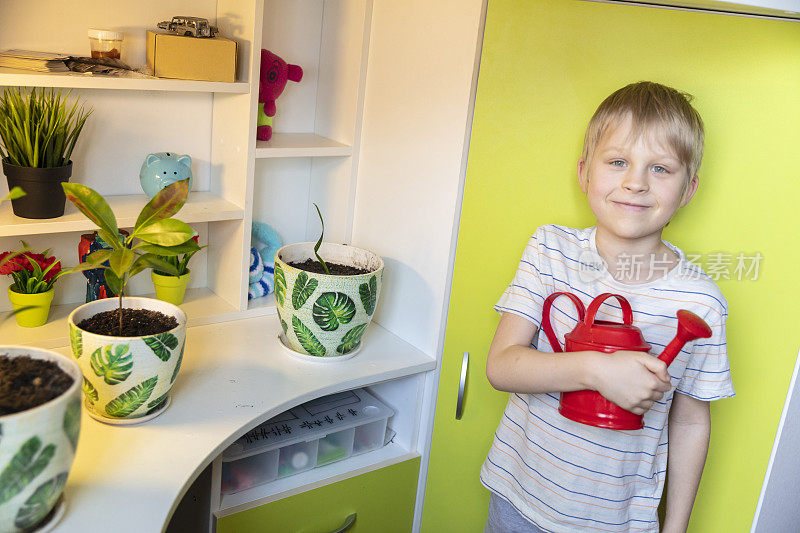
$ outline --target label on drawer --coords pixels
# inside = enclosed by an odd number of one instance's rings
[[[278,415],[249,431],[225,450],[222,455],[222,461],[231,461],[296,443],[322,438],[328,434],[363,425],[393,416],[394,411],[363,389],[357,389],[314,399]]]

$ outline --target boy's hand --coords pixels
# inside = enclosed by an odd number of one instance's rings
[[[648,353],[635,351],[618,351],[611,354],[595,352],[602,357],[596,368],[595,385],[596,390],[606,398],[623,408],[636,414],[642,415],[651,408],[654,402],[661,399],[664,393],[671,389],[670,377],[667,371],[667,365],[662,361]]]

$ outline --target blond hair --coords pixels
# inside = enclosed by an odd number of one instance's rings
[[[700,115],[691,105],[692,95],[655,82],[641,81],[626,86],[614,92],[601,103],[590,120],[585,135],[582,157],[588,165],[596,147],[611,126],[615,127],[630,115],[632,124],[631,136],[635,139],[645,134],[656,135],[656,139],[672,148],[680,162],[688,168],[688,180],[697,175],[702,161],[704,142],[704,127]]]

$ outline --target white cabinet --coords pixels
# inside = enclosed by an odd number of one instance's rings
[[[188,203],[178,215],[199,231],[201,244],[211,244],[191,260],[192,279],[185,307],[190,325],[184,386],[179,375],[171,408],[149,426],[119,430],[85,419],[78,455],[67,489],[76,495],[63,522],[64,531],[77,530],[88,515],[84,505],[104,509],[118,531],[142,531],[141,522],[165,524],[188,484],[238,435],[291,406],[318,395],[365,386],[398,411],[390,422],[398,437],[386,448],[284,479],[262,491],[246,491],[212,501],[212,512],[228,513],[421,455],[420,496],[423,489],[455,238],[480,37],[481,0],[436,2],[388,0],[145,0],[98,11],[91,0],[68,3],[6,0],[0,6],[0,47],[58,51],[83,55],[88,51],[87,27],[109,27],[126,32],[122,59],[137,66],[144,63],[144,30],[175,15],[199,15],[214,20],[223,35],[240,43],[238,82],[230,84],[157,79],[105,79],[71,75],[46,75],[0,70],[0,84],[68,87],[95,110],[75,150],[73,180],[111,196],[121,227],[131,223],[145,200],[138,182],[139,167],[148,152],[168,151],[192,155],[195,184]],[[317,240],[320,228],[312,202],[317,202],[325,217],[325,240],[353,244],[374,250],[385,259],[384,292],[362,352],[347,366],[328,372],[286,359],[269,336],[275,310],[273,296],[248,302],[246,293],[251,221],[264,221],[277,229],[285,242]],[[69,204],[64,218],[30,222],[13,216],[9,204],[0,205],[0,249],[12,249],[21,237],[38,249],[50,247],[68,265],[76,263],[78,238],[92,227]],[[260,48],[266,48],[305,70],[301,83],[290,82],[277,103],[273,138],[268,144],[255,141]],[[3,343],[67,346],[66,315],[84,300],[84,279],[77,275],[61,279],[48,325],[27,331],[10,320],[0,325]],[[103,445],[132,446],[131,461],[100,468]],[[147,513],[126,508],[110,487],[125,486],[125,499],[138,498]],[[132,294],[152,294],[149,276],[139,275],[131,283]],[[264,330],[265,342],[223,341],[228,333],[250,337],[254,330]],[[253,402],[233,402],[225,394],[249,394]],[[224,397],[216,410],[209,399]],[[264,375],[264,389],[252,379]],[[192,434],[190,450],[181,440]],[[0,298],[0,309],[9,309],[8,301]]]

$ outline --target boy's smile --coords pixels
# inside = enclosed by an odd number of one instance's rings
[[[588,165],[582,157],[578,163],[578,174],[581,190],[586,193],[590,207],[597,220],[597,241],[599,249],[603,243],[609,255],[623,253],[654,254],[668,251],[661,241],[661,232],[678,209],[688,203],[699,185],[697,175],[688,180],[686,167],[666,144],[657,141],[651,130],[636,138],[631,135],[632,123],[629,115],[615,127],[611,127],[598,143]]]

